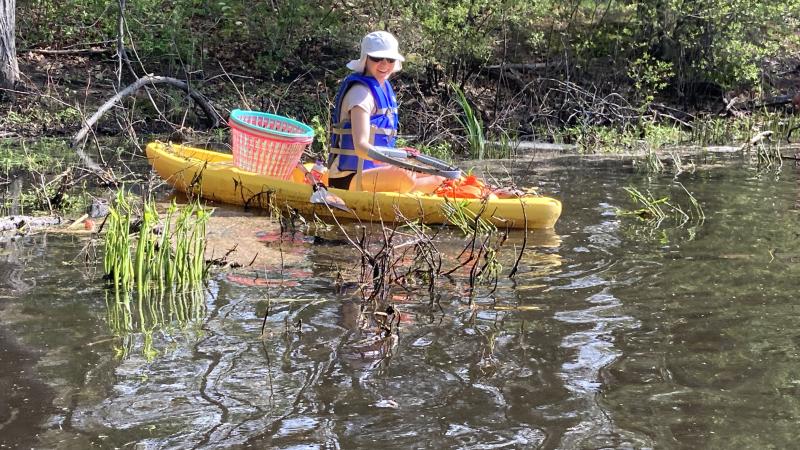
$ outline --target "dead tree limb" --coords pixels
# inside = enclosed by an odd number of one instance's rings
[[[769,107],[776,106],[780,106],[788,104],[792,104],[796,107],[800,107],[800,92],[786,95],[781,95],[764,99],[763,101],[759,103],[752,106],[751,108]]]
[[[31,48],[29,49],[22,50],[23,53],[31,53],[47,55],[68,55],[91,54],[101,54],[114,52],[112,48],[87,48],[65,49],[41,49]]]
[[[769,142],[773,134],[773,131],[768,130],[759,133],[755,135],[747,142],[743,144],[739,149],[743,151],[752,147],[760,143],[765,140]]]
[[[787,143],[792,144],[791,138],[793,133],[794,132],[799,129],[800,129],[800,125],[796,126],[792,127],[794,128],[789,129],[787,133],[786,138]]]
[[[800,108],[800,92],[797,92],[788,94],[769,97],[759,101],[753,100],[742,103],[741,107],[747,110],[751,110],[760,108],[781,106],[791,104],[796,108]]]
[[[81,130],[73,137],[72,146],[75,147],[85,139],[92,127],[107,111],[124,98],[131,95],[144,86],[159,84],[166,84],[180,89],[187,93],[203,110],[208,120],[210,128],[215,128],[219,126],[221,120],[221,116],[205,98],[202,94],[190,88],[186,82],[171,77],[157,76],[149,74],[139,79],[116,94],[99,108],[85,123]]]
[[[549,63],[505,63],[507,64],[489,65],[484,67],[488,70],[500,70],[498,71],[509,70],[534,71],[544,69],[555,64]]]

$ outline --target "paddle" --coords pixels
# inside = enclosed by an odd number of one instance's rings
[[[314,177],[301,162],[297,166],[301,171],[312,186],[312,194],[309,201],[313,204],[321,204],[347,212],[352,212],[352,211],[339,196],[328,192],[326,186]]]
[[[441,176],[450,179],[457,179],[461,177],[462,173],[460,169],[437,158],[419,153],[415,154],[402,149],[379,146],[371,146],[368,151],[369,158],[415,172]]]

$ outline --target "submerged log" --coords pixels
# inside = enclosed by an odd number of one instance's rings
[[[10,216],[0,217],[0,232],[17,231],[23,231],[33,229],[40,229],[47,228],[63,224],[64,222],[61,217],[53,216],[46,216],[40,217],[16,215],[18,216]]]
[[[2,241],[31,233],[44,231],[48,233],[67,234],[93,234],[102,232],[102,226],[94,219],[87,214],[84,215],[73,221],[57,216],[8,216],[0,217],[0,241]]]

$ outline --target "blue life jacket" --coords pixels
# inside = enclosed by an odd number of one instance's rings
[[[394,147],[398,128],[397,100],[393,90],[388,80],[384,82],[385,92],[374,77],[353,73],[342,82],[335,99],[330,140],[331,145],[329,161],[331,166],[338,155],[338,171],[359,171],[375,167],[375,162],[358,158],[355,153],[352,135],[352,124],[349,119],[349,114],[342,115],[341,107],[344,96],[354,83],[361,83],[369,87],[376,104],[376,112],[370,116],[371,135],[370,143],[379,146]]]

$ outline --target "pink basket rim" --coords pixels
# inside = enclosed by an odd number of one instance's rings
[[[240,122],[230,119],[228,123],[232,130],[243,133],[256,138],[260,138],[288,144],[302,143],[307,144],[313,142],[313,136],[307,137],[305,136],[293,138],[289,138],[277,135],[260,129],[244,126]]]

